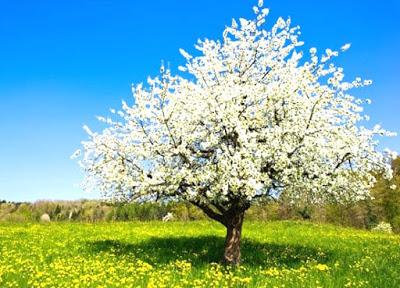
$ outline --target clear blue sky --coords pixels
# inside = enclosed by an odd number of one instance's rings
[[[158,73],[161,59],[171,62],[171,67],[178,67],[183,61],[177,49],[182,48],[190,52],[197,38],[217,38],[233,18],[252,16],[252,7],[257,1],[208,0],[196,1],[113,1],[109,0],[51,1],[0,1],[0,199],[19,201],[33,201],[39,199],[60,199],[97,198],[98,194],[87,194],[78,187],[82,177],[77,164],[68,158],[86,137],[81,127],[84,123],[97,128],[95,115],[107,115],[109,108],[119,108],[122,99],[130,100],[130,83],[143,82],[146,77]],[[306,44],[304,50],[314,46],[320,49],[340,47],[343,43],[352,42],[352,48],[338,59],[348,77],[360,76],[373,79],[374,85],[360,92],[373,99],[373,103],[368,109],[372,122],[380,123],[386,128],[399,132],[400,126],[400,0],[370,1],[337,0],[327,1],[303,0],[266,0],[264,5],[271,9],[269,25],[279,16],[291,16],[293,23],[302,27],[302,39]],[[383,141],[382,145],[400,151],[400,137]]]

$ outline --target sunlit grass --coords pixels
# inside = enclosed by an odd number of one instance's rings
[[[32,224],[0,224],[0,287],[243,287],[400,287],[400,236],[300,222],[245,222],[242,249],[243,264],[238,268],[225,267],[218,264],[223,251],[224,228],[216,223],[205,221],[196,222],[148,222],[91,224],[75,223],[52,223],[48,225]]]

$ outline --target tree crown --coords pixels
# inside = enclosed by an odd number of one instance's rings
[[[169,69],[161,68],[160,76],[148,79],[147,85],[133,85],[134,105],[123,103],[122,110],[117,112],[118,120],[98,117],[109,126],[100,133],[91,132],[86,126],[90,139],[83,143],[84,153],[80,162],[86,173],[86,187],[97,187],[105,196],[120,200],[153,200],[166,197],[185,199],[203,208],[224,213],[232,209],[247,209],[253,200],[262,197],[277,197],[282,193],[295,200],[306,197],[312,201],[339,200],[355,200],[367,197],[374,178],[370,171],[383,171],[387,177],[391,178],[391,167],[387,159],[393,152],[382,153],[377,150],[377,135],[393,135],[376,124],[371,130],[361,126],[360,121],[368,120],[368,116],[363,114],[363,105],[370,101],[349,95],[351,89],[370,85],[371,81],[358,78],[352,81],[344,81],[344,70],[331,62],[340,52],[327,49],[320,56],[313,47],[306,57],[298,48],[304,44],[299,39],[299,27],[291,27],[291,20],[279,18],[269,31],[263,29],[268,11],[261,4],[254,8],[255,17],[251,20],[241,19],[225,29],[220,40],[199,40],[196,46],[199,55],[193,56],[181,49],[186,65],[179,68],[182,76],[172,75]],[[340,50],[350,49],[350,44],[345,44]]]

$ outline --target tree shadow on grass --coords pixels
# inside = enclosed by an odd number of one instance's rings
[[[110,252],[118,256],[125,255],[130,255],[152,264],[164,264],[178,260],[190,260],[193,266],[203,266],[215,262],[220,262],[223,253],[224,245],[224,238],[215,236],[202,236],[200,237],[176,237],[160,238],[156,237],[136,243],[128,243],[116,240],[104,240],[87,242],[87,248],[90,253]],[[298,267],[302,265],[307,261],[315,261],[319,263],[332,262],[333,252],[299,245],[288,245],[272,243],[264,243],[243,239],[241,247],[242,257],[242,261],[243,265],[268,267],[277,266],[292,268]]]

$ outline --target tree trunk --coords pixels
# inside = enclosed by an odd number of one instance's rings
[[[241,212],[231,218],[226,225],[227,229],[227,233],[225,241],[225,247],[223,261],[225,264],[234,265],[239,265],[241,256],[240,248],[240,244],[242,227],[244,216],[244,212]]]

